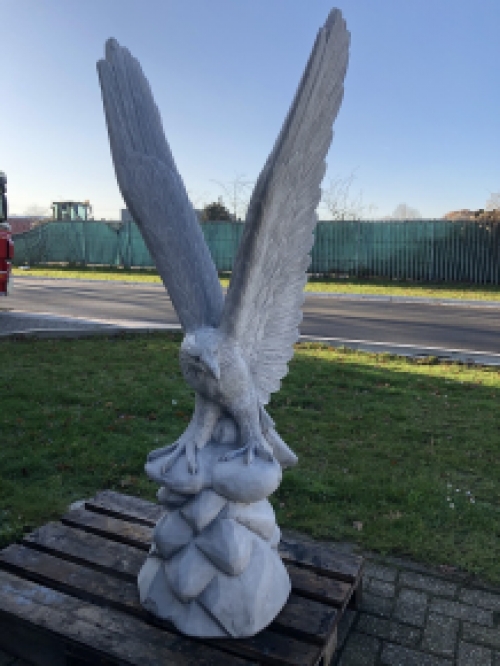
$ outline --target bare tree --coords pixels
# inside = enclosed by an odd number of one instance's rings
[[[326,210],[330,219],[335,221],[360,219],[364,216],[372,216],[377,208],[374,204],[366,205],[363,204],[363,198],[361,190],[356,194],[351,193],[352,184],[356,177],[354,171],[347,177],[336,176],[330,179],[328,183],[322,190],[322,197],[320,207]]]
[[[364,204],[361,190],[355,194],[351,194],[351,187],[356,177],[354,170],[348,177],[336,176],[330,180],[326,187],[322,188],[322,198],[320,206],[327,211],[330,219],[335,220],[349,220],[374,217],[377,206],[373,204]],[[249,201],[249,188],[255,183],[244,180],[244,175],[238,173],[232,181],[225,183],[215,180],[211,180],[221,187],[225,193],[230,208],[235,220],[245,219]]]
[[[201,193],[197,193],[190,189],[188,189],[187,192],[190,201],[192,205],[195,210],[202,209],[207,201],[208,197],[207,193],[205,191]]]
[[[495,192],[497,193],[490,193],[490,196],[485,205],[485,210],[488,211],[496,210],[500,209],[500,192]]]
[[[394,210],[390,218],[397,220],[407,220],[420,219],[422,218],[421,214],[418,209],[409,206],[405,203],[400,203]]]
[[[253,185],[253,181],[244,180],[244,174],[237,174],[233,180],[226,183],[223,183],[215,180],[211,180],[224,190],[226,196],[230,203],[230,207],[235,220],[240,220],[245,219],[249,201],[249,195],[248,188]]]
[[[50,215],[50,208],[41,205],[35,204],[31,204],[25,209],[24,214],[25,216],[34,218],[39,217],[45,217]]]

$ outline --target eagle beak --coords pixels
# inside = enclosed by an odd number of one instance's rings
[[[218,381],[220,380],[220,367],[218,361],[217,355],[214,354],[204,353],[202,355],[202,360],[204,364],[214,378]]]

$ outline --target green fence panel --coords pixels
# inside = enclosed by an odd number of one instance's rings
[[[384,278],[500,284],[500,224],[468,221],[419,220],[415,221],[359,221],[319,222],[316,227],[309,272],[313,274],[378,277]],[[89,222],[53,222],[42,225],[26,233],[15,236],[15,264],[66,263],[134,267],[153,267],[154,263],[137,226],[132,222],[123,224],[117,223]],[[208,222],[202,224],[203,232],[218,271],[231,271],[243,231],[244,224],[229,222]]]
[[[235,256],[241,239],[244,225],[240,223],[224,222],[207,222],[202,224],[205,239],[209,248],[213,259],[218,271],[227,272],[232,271]]]

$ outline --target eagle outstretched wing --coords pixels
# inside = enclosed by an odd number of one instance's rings
[[[280,381],[287,373],[302,316],[301,308],[316,219],[315,210],[321,198],[320,186],[325,170],[325,159],[333,136],[332,125],[340,106],[343,94],[343,83],[348,61],[349,35],[339,10],[334,9],[319,32],[296,95],[274,147],[258,179],[251,198],[242,239],[237,255],[220,325],[226,334],[237,341],[247,360],[261,403],[268,404],[270,393],[279,390]]]
[[[223,306],[223,297],[218,276],[201,228],[175,164],[163,131],[161,120],[148,83],[137,60],[114,40],[110,39],[106,42],[105,58],[97,64],[110,143],[118,184],[128,208],[140,229],[184,329],[189,332],[204,326],[218,327]]]

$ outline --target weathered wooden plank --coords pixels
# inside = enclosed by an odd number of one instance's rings
[[[143,550],[148,550],[152,542],[153,529],[151,527],[121,519],[107,515],[90,511],[82,508],[83,509],[75,509],[69,512],[62,517],[61,522],[67,525],[74,526],[94,534],[108,538],[115,541],[130,545]]]
[[[338,636],[337,626],[330,636],[327,642],[323,647],[321,656],[315,666],[331,666],[333,656],[337,648]]]
[[[43,585],[88,601],[106,602],[107,604],[120,610],[135,612],[140,608],[137,586],[134,582],[130,582],[113,576],[108,572],[97,571],[79,564],[61,559],[55,555],[33,549],[21,544],[13,544],[0,552],[0,568]]]
[[[26,546],[15,544],[0,552],[0,567],[39,583],[68,594],[101,604],[106,604],[118,609],[131,612],[149,621],[153,618],[143,610],[140,604],[135,576],[128,581],[114,577],[114,571],[110,570],[105,573],[86,567],[84,563],[76,563],[62,560],[55,555],[31,549]],[[321,645],[327,641],[339,619],[337,611],[318,602],[292,594],[286,605],[271,626],[271,630],[293,636],[298,639]],[[97,554],[94,560],[101,560]],[[92,565],[93,561],[85,560]]]
[[[54,635],[50,635],[46,632],[26,623],[18,618],[2,612],[0,602],[0,650],[5,650],[8,654],[21,659],[35,666],[66,666],[67,662],[64,644]],[[13,660],[5,661],[0,656],[0,665],[9,666]]]
[[[300,595],[334,607],[343,609],[347,604],[352,588],[351,584],[322,576],[310,570],[302,568],[288,562],[286,567],[290,577],[293,591]]]
[[[43,586],[39,583],[30,583],[35,587],[30,590],[30,595],[39,603],[45,604],[64,597],[64,611],[68,616],[77,615],[79,622],[86,621],[113,633],[120,628],[140,644],[144,641],[157,644],[159,635],[166,647],[187,653],[193,652],[189,646],[197,646],[198,652],[204,641],[194,640],[177,635],[170,626],[150,616],[151,624],[144,621],[144,612],[138,607],[137,614],[123,613],[109,605],[105,608],[74,596],[70,596],[53,589],[54,580],[50,580],[51,586]],[[194,664],[200,663],[223,664],[242,664],[240,658],[251,659],[252,663],[267,664],[275,664],[281,666],[312,666],[317,659],[318,645],[300,641],[292,637],[286,637],[265,629],[256,637],[237,640],[211,640],[209,650],[215,654],[218,648],[239,658],[235,661],[221,652],[216,660],[208,661],[206,656],[203,662],[194,660],[185,663]],[[0,588],[10,600],[13,595],[12,585],[6,587],[3,576],[8,574],[0,570]],[[105,654],[113,654],[113,642],[108,635],[108,643],[94,645],[103,649]],[[45,627],[66,636],[65,632],[60,632],[58,623],[62,620],[54,619],[55,624],[46,623]],[[158,661],[150,663],[184,664],[183,661],[161,661],[159,653]],[[77,626],[77,634],[88,635],[88,631]],[[7,605],[7,609],[12,615],[12,607]],[[19,584],[14,596],[19,595]],[[151,634],[152,628],[160,634]],[[140,661],[124,662],[136,664]],[[17,581],[29,583],[18,578]],[[124,581],[122,585],[130,585]],[[33,612],[29,618],[33,620]],[[24,600],[24,605],[30,605]],[[51,575],[55,574],[52,568]]]
[[[152,536],[152,530],[142,525],[131,524],[126,521],[83,509],[78,509],[70,512],[63,517],[63,523],[87,530],[94,534],[115,539],[120,542],[127,543],[144,550],[149,549]],[[345,607],[352,587],[348,584],[321,576],[312,571],[292,565],[287,565],[290,574],[293,588],[299,595],[337,607]]]
[[[283,560],[304,567],[308,568],[324,575],[348,582],[353,582],[358,579],[362,571],[363,563],[363,558],[358,556],[340,553],[322,545],[308,542],[301,542],[282,539],[279,546],[279,552]]]
[[[58,638],[65,646],[74,647],[89,658],[89,663],[98,663],[98,659],[114,659],[116,663],[125,666],[156,666],[163,664],[178,666],[249,666],[249,662],[223,653],[200,642],[187,639],[142,622],[138,619],[110,608],[103,608],[22,579],[0,569],[0,629],[3,621],[12,623],[12,618],[16,618],[22,626],[33,627],[37,632],[44,631],[47,636],[57,634]],[[45,666],[52,666],[45,662],[39,662]],[[2,639],[3,630],[0,634],[0,646]]]
[[[304,642],[297,641],[290,637],[264,630],[255,636],[244,639],[234,639],[214,640],[210,642],[228,651],[269,666],[315,666],[323,650],[319,646]]]
[[[135,497],[118,493],[110,490],[106,490],[98,493],[92,498],[85,502],[87,508],[97,512],[105,513],[118,518],[123,517],[131,521],[135,521],[141,524],[154,526],[161,516],[165,513],[165,509],[160,505]]]
[[[110,541],[103,537],[87,533],[82,530],[63,525],[59,523],[50,523],[23,537],[23,543],[27,546],[53,554],[73,562],[90,565],[97,570],[111,573],[126,580],[135,579],[139,570],[145,559],[145,551],[121,543]]]
[[[152,528],[163,513],[162,507],[150,502],[106,490],[85,503],[85,509],[74,509],[63,518],[64,524],[50,523],[24,538],[24,545],[14,545],[0,553],[0,568],[8,569],[61,593],[69,593],[77,601],[88,604],[87,611],[78,611],[78,622],[88,622],[94,608],[100,609],[104,606],[144,626],[178,638],[174,628],[145,612],[139,604],[136,578],[151,542]],[[290,574],[293,591],[288,603],[269,628],[253,638],[237,640],[209,641],[211,648],[221,657],[235,661],[165,661],[170,664],[185,663],[246,663],[240,659],[251,659],[253,663],[288,666],[314,666],[334,651],[337,624],[347,604],[351,605],[361,593],[362,558],[335,552],[331,546],[284,539],[279,548]],[[114,663],[126,666],[140,662],[125,661],[111,650],[100,652],[99,645],[85,646],[65,636],[65,649],[77,654],[93,649],[91,662],[95,664],[111,655]],[[45,640],[49,632],[25,619],[19,618],[19,622],[28,623],[28,632],[37,632]],[[0,633],[12,619],[12,614],[3,612]],[[141,664],[148,664],[148,655],[141,656]],[[182,637],[189,645],[202,643]],[[99,620],[112,623],[113,617],[104,617]],[[55,653],[53,665],[59,656]]]
[[[319,602],[296,595],[292,592],[285,606],[269,627],[287,634],[322,646],[326,644],[340,619],[340,613],[335,609],[327,607]]]
[[[284,561],[297,564],[308,568],[326,575],[331,575],[347,582],[353,582],[359,577],[362,568],[363,558],[357,555],[351,555],[340,553],[322,545],[282,539],[279,546],[279,552]],[[161,513],[161,508],[151,502],[108,491],[100,493],[93,499],[86,502],[86,507],[92,511],[97,504],[102,512],[106,511],[111,515],[120,516],[126,521],[129,516],[137,518],[143,516],[144,524],[155,525]],[[153,520],[150,516],[158,516]],[[129,499],[132,507],[129,509]],[[144,509],[145,514],[141,514]]]

